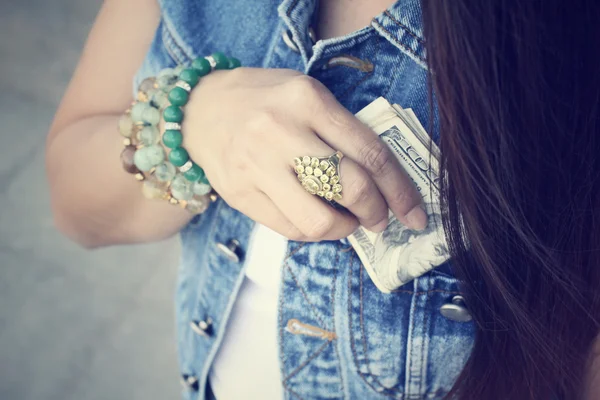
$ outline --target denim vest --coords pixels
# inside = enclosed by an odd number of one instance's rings
[[[388,294],[381,293],[374,285],[346,240],[315,243],[291,242],[282,269],[277,332],[283,388],[286,399],[439,399],[450,389],[470,354],[474,331],[473,322],[464,322],[469,311],[454,297],[460,293],[449,262]],[[136,77],[134,85],[163,68],[189,62],[197,57],[220,51],[239,58],[244,66],[296,69],[321,81],[347,109],[355,113],[380,96],[414,111],[425,127],[430,120],[424,43],[419,0],[402,0],[372,20],[369,26],[346,36],[314,42],[311,26],[315,21],[318,0],[231,0],[225,1],[161,0],[162,17],[151,48]],[[180,371],[184,385],[184,399],[207,399],[207,376],[223,337],[228,318],[244,277],[244,257],[254,222],[219,199],[206,213],[196,217],[181,232],[182,252],[176,299]],[[438,141],[437,125],[432,136]]]

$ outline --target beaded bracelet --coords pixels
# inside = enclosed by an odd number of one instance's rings
[[[195,214],[203,213],[217,197],[206,178],[203,170],[189,159],[189,155],[182,147],[181,123],[183,119],[183,112],[180,107],[186,104],[191,90],[198,82],[200,78],[215,69],[232,69],[241,66],[238,59],[228,58],[221,53],[216,53],[211,56],[195,60],[190,68],[180,65],[174,69],[168,68],[164,69],[154,78],[147,78],[139,85],[137,99],[121,118],[119,122],[119,130],[125,138],[124,143],[125,147],[120,157],[125,171],[135,175],[136,179],[143,181],[143,194],[150,199],[163,199],[178,205]],[[164,149],[160,144],[160,136],[158,126],[162,115],[166,122],[163,142],[171,151],[167,157]],[[172,155],[174,149],[176,153]]]
[[[182,70],[174,87],[169,91],[168,98],[170,105],[166,107],[163,113],[163,118],[165,122],[165,129],[162,139],[164,145],[170,149],[168,157],[172,164],[179,168],[185,178],[192,182],[200,181],[209,184],[203,170],[195,163],[190,158],[188,153],[182,146],[183,137],[181,131],[181,126],[184,116],[183,107],[187,104],[191,90],[197,85],[200,79],[216,69],[233,69],[240,66],[240,61],[234,58],[229,58],[222,53],[218,52],[206,57],[198,58],[192,62],[191,67]]]
[[[142,190],[145,197],[149,199],[162,199],[178,205],[194,214],[199,214],[207,209],[211,201],[216,200],[216,196],[211,191],[211,186],[199,182],[193,186],[186,180],[166,158],[166,154],[160,143],[160,137],[157,126],[155,112],[149,109],[148,104],[154,109],[161,111],[168,105],[167,94],[159,88],[158,79],[150,78],[143,81],[138,92],[138,98],[120,120],[120,129],[125,138],[125,147],[121,155],[122,164],[126,171],[135,175],[138,180],[143,181]]]

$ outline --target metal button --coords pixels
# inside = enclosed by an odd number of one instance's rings
[[[199,335],[207,337],[210,337],[212,334],[212,328],[213,322],[211,318],[207,318],[206,320],[196,321],[192,321],[190,322],[190,326],[193,331]]]
[[[440,311],[443,316],[451,320],[459,322],[467,322],[471,321],[472,317],[465,305],[463,296],[457,295],[452,298],[452,302],[445,304],[440,307]]]
[[[314,45],[317,41],[316,34],[313,28],[311,26],[309,29],[309,36],[313,44]]]
[[[237,263],[240,261],[239,257],[237,253],[240,244],[237,240],[233,239],[226,245],[220,242],[216,244],[217,248],[230,260]]]
[[[298,53],[299,51],[298,47],[297,46],[293,41],[291,32],[288,30],[284,30],[283,34],[282,32],[282,37],[285,44],[293,51]]]
[[[293,40],[293,36],[290,30],[284,30],[282,34],[282,37],[285,44],[293,51],[298,53],[299,49],[297,45]],[[313,45],[315,44],[317,40],[315,31],[311,26],[308,31],[308,35]]]
[[[182,386],[186,389],[190,389],[196,391],[197,391],[199,387],[198,378],[192,375],[189,375],[185,374],[181,376],[180,382]]]

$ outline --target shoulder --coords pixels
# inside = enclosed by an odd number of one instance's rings
[[[215,51],[227,51],[229,47],[256,49],[256,44],[266,42],[279,27],[278,9],[281,0],[254,0],[250,2],[245,0],[213,1],[181,0],[159,0],[161,10],[162,30],[162,36],[177,58],[175,61],[182,63],[201,55]]]

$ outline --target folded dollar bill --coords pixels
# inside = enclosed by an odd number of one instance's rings
[[[387,229],[378,235],[361,227],[348,238],[354,248],[375,285],[384,293],[388,293],[441,264],[448,260],[449,254],[442,227],[439,199],[439,150],[429,137],[411,109],[403,109],[397,105],[392,105],[385,99],[380,97],[356,114],[357,118],[377,133],[392,151],[415,184],[423,198],[426,211],[428,215],[428,227],[421,232],[410,229],[397,220],[390,211]]]

